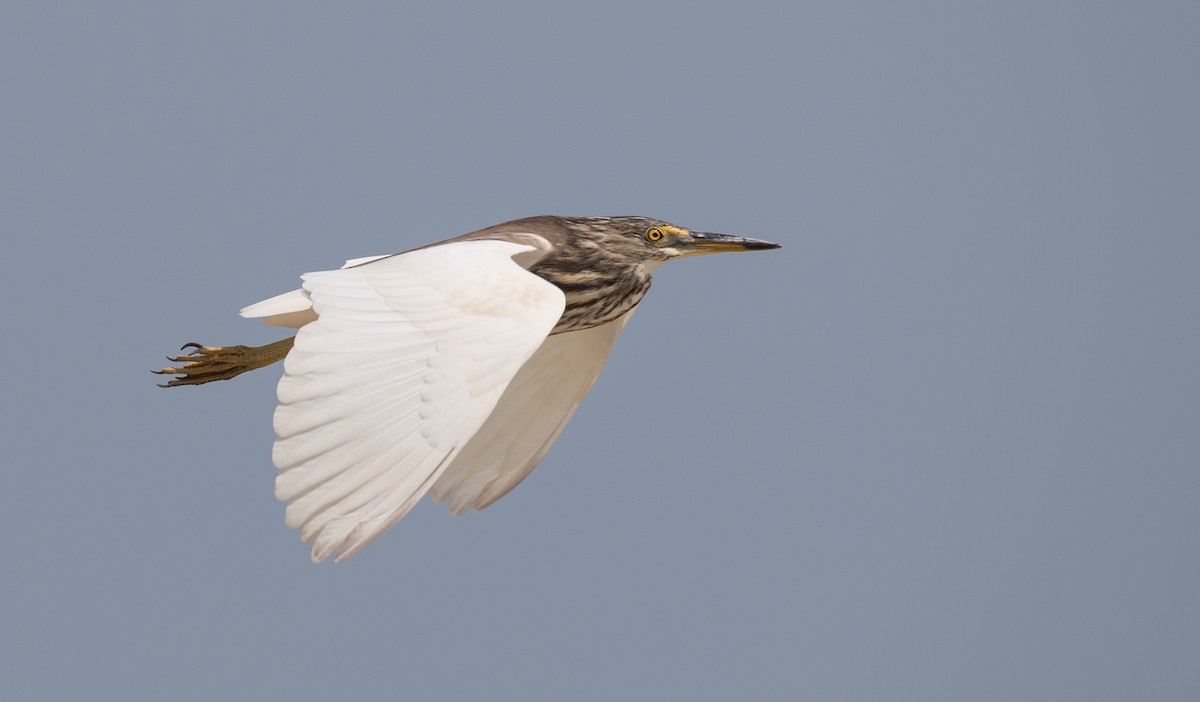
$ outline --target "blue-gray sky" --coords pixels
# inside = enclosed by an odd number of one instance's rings
[[[0,697],[7,699],[437,699],[1192,700],[1200,698],[1200,329],[1200,90],[1200,7],[1195,3],[712,3],[615,2],[570,4],[8,3],[0,14],[0,211],[5,329],[0,524],[7,543],[0,578]],[[276,368],[203,388],[160,391],[146,372],[182,342],[264,343],[278,332],[236,317],[239,307],[296,286],[299,273],[416,246],[511,218],[536,214],[648,214],[695,228],[776,239],[783,250],[668,264],[572,424],[532,478],[487,511],[455,519],[430,502],[346,564],[314,566],[272,495],[271,424]]]

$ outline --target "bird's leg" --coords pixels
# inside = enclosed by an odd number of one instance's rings
[[[185,344],[180,350],[192,349],[188,354],[172,357],[168,356],[167,360],[184,365],[177,367],[166,367],[151,373],[179,375],[159,387],[202,384],[213,381],[230,379],[245,372],[266,366],[283,359],[293,346],[295,337],[290,337],[267,345],[255,347],[240,345],[224,347],[209,347],[194,343]]]

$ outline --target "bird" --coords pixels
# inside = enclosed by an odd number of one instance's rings
[[[596,217],[537,216],[514,220],[401,253],[352,259],[339,269],[303,274],[300,288],[242,308],[240,316],[297,330],[295,336],[262,346],[207,346],[191,342],[167,360],[181,365],[151,371],[175,376],[163,388],[225,380],[283,360],[283,375],[277,387],[272,460],[277,469],[275,496],[286,504],[284,522],[311,546],[312,561],[345,560],[395,524],[427,493],[456,516],[491,505],[525,479],[542,460],[600,374],[616,339],[649,289],[654,270],[667,260],[703,254],[780,248],[780,244],[752,238],[694,231],[657,219],[638,216]]]

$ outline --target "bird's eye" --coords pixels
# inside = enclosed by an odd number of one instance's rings
[[[653,227],[646,231],[646,238],[652,242],[657,242],[662,240],[665,236],[663,230],[658,227]]]

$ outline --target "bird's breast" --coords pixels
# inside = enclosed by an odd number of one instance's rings
[[[622,270],[603,273],[593,270],[567,271],[550,268],[531,270],[557,286],[565,295],[565,309],[552,334],[585,329],[605,324],[619,318],[638,304],[650,288],[651,276],[640,266],[632,266]]]

